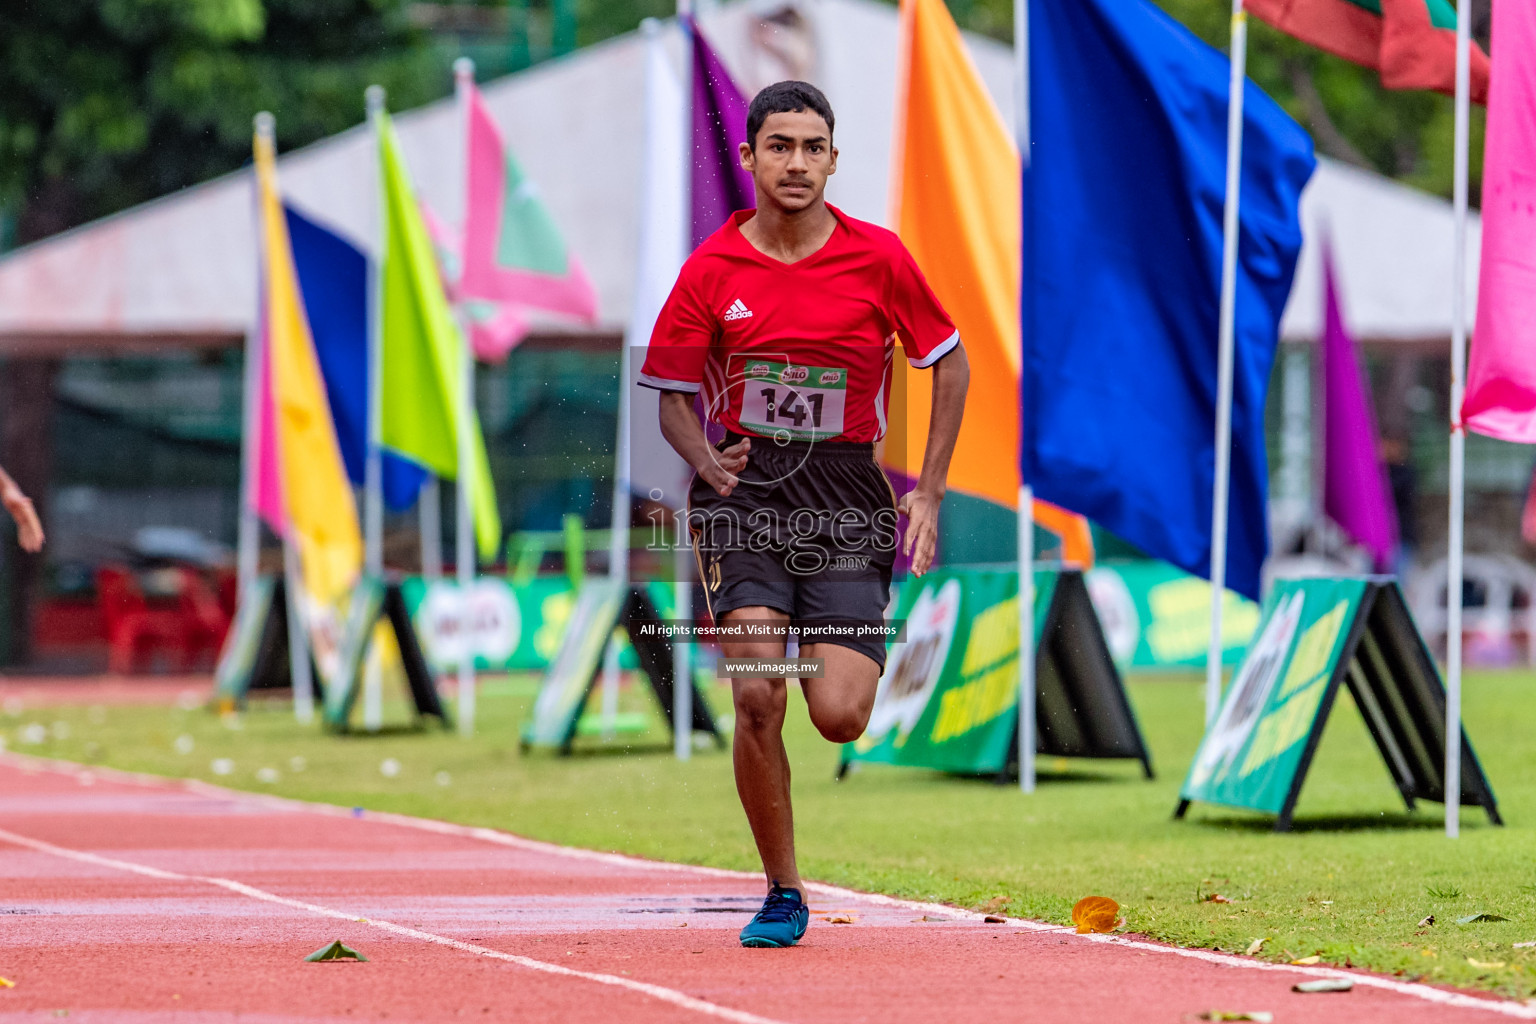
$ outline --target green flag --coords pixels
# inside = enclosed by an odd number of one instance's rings
[[[458,478],[458,425],[462,420],[472,432],[473,458],[469,483],[477,543],[482,560],[493,560],[500,542],[501,526],[483,438],[474,406],[462,409],[463,339],[451,311],[438,270],[436,259],[388,114],[381,114],[378,138],[384,200],[386,251],[382,271],[382,445],[425,466],[441,478]]]

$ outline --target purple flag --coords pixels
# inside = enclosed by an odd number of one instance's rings
[[[1378,447],[1371,399],[1353,341],[1343,322],[1330,251],[1324,257],[1326,309],[1322,353],[1325,434],[1324,512],[1351,538],[1371,553],[1378,571],[1386,571],[1392,566],[1398,542],[1398,525]]]
[[[740,166],[739,145],[746,140],[747,102],[691,18],[684,22],[693,42],[691,138],[692,142],[691,183],[692,194],[691,245],[697,247],[726,221],[734,211],[755,207],[755,191],[751,177]]]

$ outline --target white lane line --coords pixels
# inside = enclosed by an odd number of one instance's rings
[[[1201,949],[1191,949],[1103,934],[1076,935],[1075,928],[1009,917],[1005,924],[1022,931],[1050,933],[1147,952],[1172,955],[1228,967],[1295,974],[1318,978],[1344,978],[1361,985],[1448,1007],[1486,1011],[1522,1020],[1536,1020],[1536,1006],[1335,968],[1282,964]],[[437,834],[469,838],[506,847],[630,869],[697,874],[703,876],[758,881],[763,877],[757,873],[645,859],[628,855],[559,845],[482,827],[468,826],[388,812],[364,810],[360,817]],[[356,812],[339,806],[229,789],[194,779],[180,780],[113,769],[84,768],[71,762],[8,753],[0,755],[0,762],[9,761],[66,774],[111,776],[160,788],[179,788],[201,794],[303,812],[357,818]],[[818,882],[806,882],[807,889],[821,895],[979,923],[986,915],[947,905],[862,892]]]
[[[770,1018],[721,1006],[666,987],[611,975],[574,969],[506,952],[374,918],[368,918],[316,904],[281,896],[231,879],[183,874],[64,847],[0,829],[0,840],[63,858],[162,880],[203,883],[254,899],[329,918],[363,924],[398,936],[415,939],[498,960],[543,973],[579,979],[636,992],[677,1007],[738,1024],[783,1024]]]

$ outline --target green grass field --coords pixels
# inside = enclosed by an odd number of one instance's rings
[[[837,750],[816,736],[795,696],[787,736],[793,765],[801,866],[805,876],[847,886],[1064,923],[1077,898],[1106,894],[1123,904],[1128,929],[1174,943],[1240,952],[1263,938],[1262,956],[1281,961],[1319,954],[1324,961],[1526,997],[1536,994],[1536,948],[1515,947],[1536,937],[1536,677],[1530,672],[1471,673],[1465,695],[1466,724],[1509,825],[1496,829],[1478,811],[1464,810],[1461,839],[1443,837],[1439,804],[1407,815],[1348,695],[1342,694],[1302,795],[1294,833],[1274,834],[1267,818],[1197,804],[1183,823],[1172,820],[1178,788],[1200,736],[1200,685],[1190,677],[1132,679],[1130,693],[1159,774],[1149,783],[1132,763],[1048,762],[1038,793],[922,771],[870,766],[834,783]],[[627,748],[588,740],[574,757],[518,753],[517,730],[533,694],[533,679],[487,681],[475,739],[430,730],[336,737],[298,726],[285,706],[259,704],[232,720],[198,709],[154,707],[6,707],[0,727],[9,749],[333,803],[435,817],[580,846],[745,870],[758,867],[724,752],[706,749],[686,764],[673,761],[660,726]],[[1486,911],[1509,921],[1458,925],[1457,918]],[[649,699],[627,691],[626,706],[639,709]],[[399,763],[392,778],[380,768],[388,758]]]

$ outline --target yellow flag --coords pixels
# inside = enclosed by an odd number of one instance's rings
[[[1019,489],[1020,371],[1021,178],[1017,148],[966,50],[959,31],[942,0],[901,0],[901,51],[898,74],[897,137],[893,155],[891,222],[959,330],[972,370],[964,419],[949,471],[948,487],[1016,509]],[[919,475],[932,411],[929,377],[898,358],[892,393],[892,424],[883,455],[884,464],[914,479]],[[1086,520],[1043,507],[1035,518],[1067,540],[1066,560],[1092,563]]]
[[[257,135],[253,148],[258,179],[265,318],[280,478],[288,527],[300,555],[305,588],[314,600],[335,604],[356,582],[362,565],[362,545],[353,491],[347,479],[302,300],[278,187],[272,141]]]

